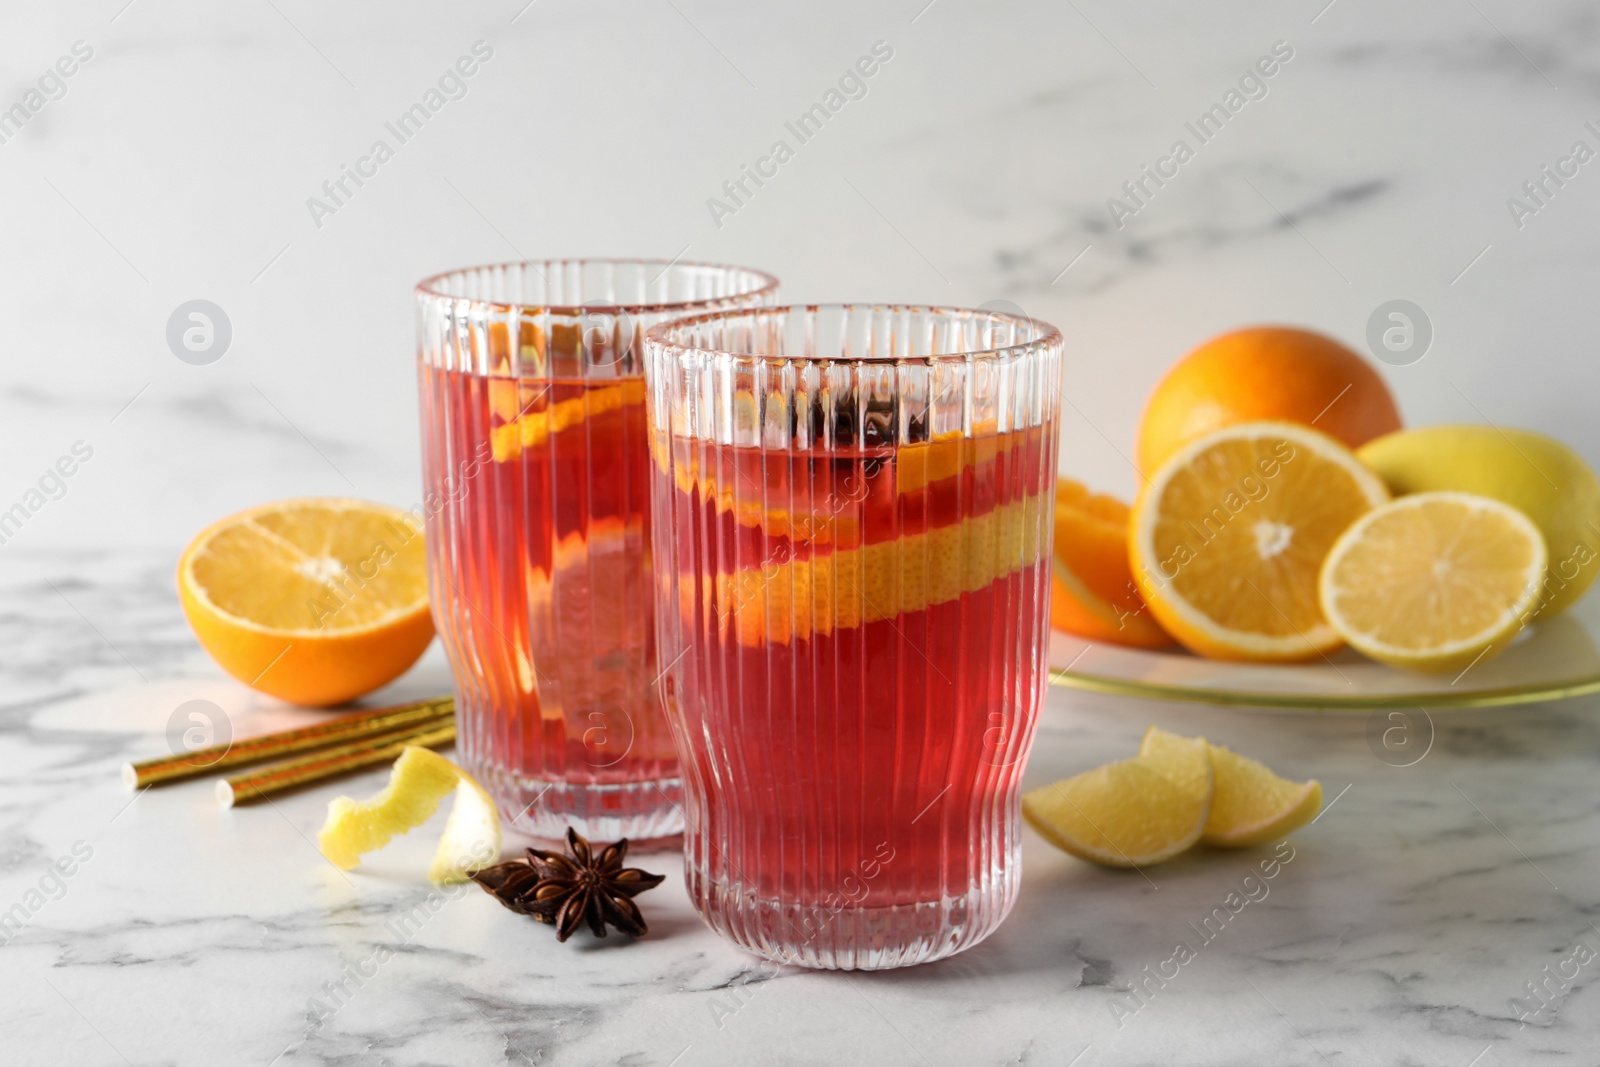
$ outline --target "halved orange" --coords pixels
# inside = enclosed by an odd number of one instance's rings
[[[1085,486],[1071,479],[1058,478],[1056,493],[1051,621],[1052,627],[1090,639],[1137,647],[1158,648],[1173,642],[1150,613],[1134,582],[1128,551],[1129,507],[1111,496],[1091,493]]]
[[[303,498],[263,505],[226,518],[203,530],[188,546],[179,562],[177,578],[181,604],[201,646],[232,676],[265,693],[305,706],[333,706],[358,697],[397,678],[423,653],[435,633],[428,606],[423,534],[411,512],[352,499]]]
[[[1383,484],[1345,446],[1318,431],[1297,424],[1270,421],[1237,424],[1206,435],[1178,450],[1152,474],[1131,516],[1130,559],[1137,586],[1161,625],[1191,651],[1222,660],[1299,661],[1325,654],[1341,645],[1341,638],[1324,617],[1318,595],[1318,573],[1333,543],[1353,522],[1388,498]]]

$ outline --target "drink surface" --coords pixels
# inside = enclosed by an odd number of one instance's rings
[[[892,906],[958,897],[1010,861],[1016,834],[1012,809],[1045,669],[1038,641],[1049,577],[1042,569],[1041,519],[1055,475],[1049,427],[837,452],[736,447],[657,432],[658,522],[674,523],[676,559],[661,563],[660,596],[675,604],[661,658],[672,665],[667,692],[685,761],[689,862],[712,882],[763,898],[823,909]]]
[[[483,376],[428,366],[422,367],[431,572],[436,620],[456,677],[463,709],[463,744],[469,764],[488,768],[505,805],[517,792],[500,779],[517,779],[532,793],[541,780],[571,784],[645,782],[677,776],[676,755],[659,708],[650,569],[649,467],[642,377],[580,380]]]

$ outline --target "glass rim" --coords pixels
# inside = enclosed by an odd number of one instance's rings
[[[506,312],[518,309],[535,308],[552,313],[573,315],[597,311],[615,311],[639,313],[714,310],[727,306],[728,301],[745,301],[775,292],[781,282],[776,276],[761,269],[721,263],[675,259],[620,257],[555,257],[504,261],[460,267],[427,276],[416,284],[413,291],[418,297],[462,302],[487,309]],[[462,274],[531,266],[542,275],[541,267],[574,264],[606,264],[662,267],[657,277],[673,267],[703,268],[718,271],[753,275],[761,282],[758,286],[744,292],[722,296],[656,303],[617,304],[613,303],[561,304],[497,300],[453,294],[443,289],[443,279]]]
[[[859,364],[958,361],[1018,356],[1064,344],[1059,328],[1043,319],[996,310],[931,304],[839,302],[740,307],[721,309],[673,319],[653,325],[645,333],[646,348],[657,347],[665,351],[706,357],[841,364]],[[740,352],[682,343],[674,338],[674,332],[743,316],[800,312],[817,312],[824,310],[890,312],[915,312],[963,316],[981,315],[1014,323],[1027,323],[1038,331],[1038,336],[1026,341],[998,348],[977,348],[969,351],[911,356],[844,356],[824,354]]]

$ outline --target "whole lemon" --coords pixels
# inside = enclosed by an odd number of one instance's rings
[[[1395,496],[1424,491],[1449,490],[1484,495],[1518,508],[1534,522],[1545,538],[1550,563],[1536,617],[1550,617],[1574,603],[1600,575],[1600,481],[1582,458],[1566,445],[1536,432],[1481,425],[1441,425],[1387,434],[1358,449],[1356,455],[1384,480]]]

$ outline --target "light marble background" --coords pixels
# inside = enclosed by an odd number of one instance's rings
[[[385,922],[427,896],[411,874],[428,845],[411,839],[346,880],[309,845],[329,795],[377,787],[382,775],[246,811],[219,813],[204,785],[129,797],[114,776],[121,761],[162,752],[168,715],[185,699],[214,699],[244,734],[293,718],[224,678],[192,644],[172,593],[171,569],[186,539],[216,516],[278,496],[344,493],[409,505],[419,494],[410,285],[439,268],[524,256],[649,255],[748,263],[780,274],[793,300],[1010,301],[1061,326],[1069,344],[1062,466],[1099,488],[1130,493],[1129,443],[1141,398],[1166,364],[1212,333],[1260,320],[1311,324],[1360,346],[1372,309],[1394,297],[1422,305],[1437,334],[1425,359],[1386,371],[1409,421],[1484,421],[1548,429],[1600,460],[1594,332],[1600,163],[1590,164],[1519,230],[1505,202],[1600,120],[1600,17],[1592,4],[1479,0],[1168,4],[906,2],[762,5],[679,0],[585,6],[558,0],[320,5],[301,0],[100,0],[6,7],[0,18],[0,109],[81,39],[94,56],[0,153],[0,311],[12,355],[0,363],[0,511],[80,440],[94,455],[0,552],[0,911],[19,901],[77,841],[93,856],[0,952],[0,1043],[6,1063],[1052,1063],[1592,1063],[1600,1037],[1595,962],[1524,1027],[1507,1003],[1582,943],[1600,949],[1596,702],[1435,717],[1434,747],[1407,769],[1375,758],[1366,721],[1170,707],[1052,692],[1027,781],[1039,783],[1127,753],[1148,721],[1210,735],[1342,792],[1271,887],[1143,1010],[1119,1027],[1110,1005],[1260,858],[1198,853],[1139,877],[1093,870],[1029,840],[1021,903],[998,935],[962,958],[897,974],[768,976],[697,925],[668,853],[645,858],[672,878],[646,901],[653,934],[642,942],[567,945],[475,894],[450,903],[331,1020],[312,1028],[308,1000],[381,945],[402,946]],[[1104,203],[1280,39],[1295,57],[1123,230],[1112,226]],[[334,216],[314,226],[306,202],[480,38],[494,58]],[[705,203],[881,39],[895,56],[748,204],[717,227]],[[179,363],[163,336],[173,308],[196,297],[220,304],[234,327],[230,351],[209,367]],[[437,650],[385,697],[440,691],[448,681]]]

